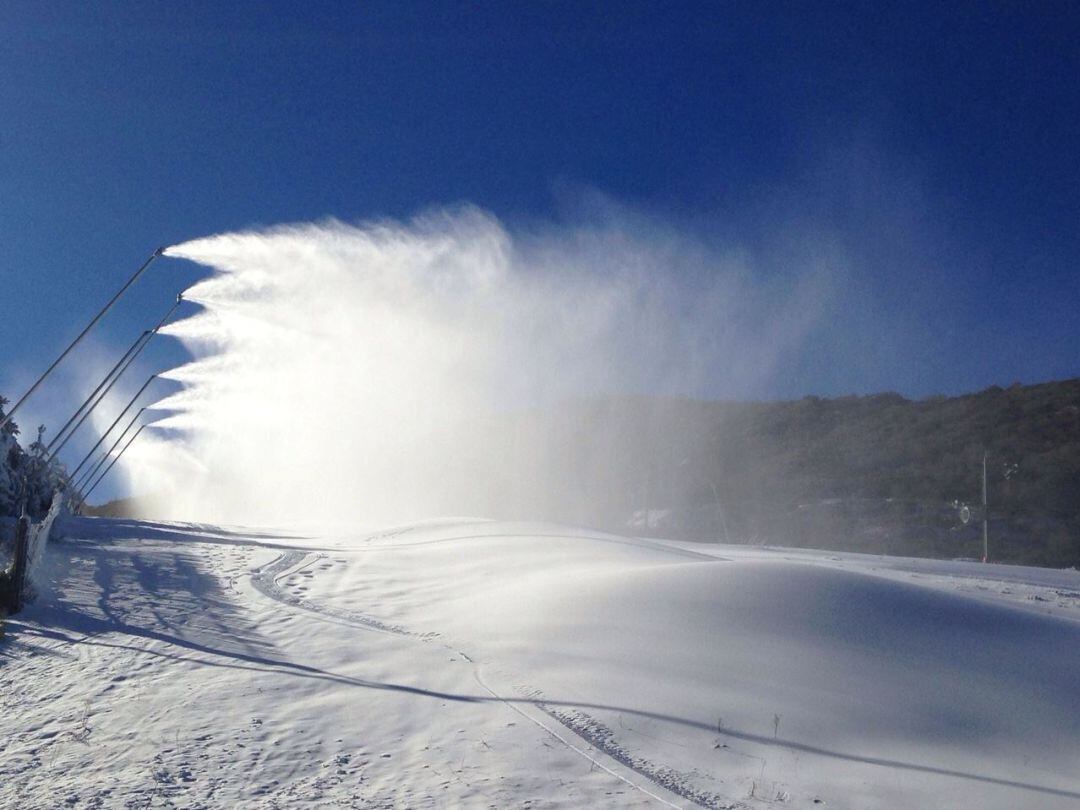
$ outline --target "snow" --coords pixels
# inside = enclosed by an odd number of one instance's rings
[[[345,537],[103,519],[68,519],[45,553],[35,604],[8,621],[0,649],[5,746],[0,762],[0,806],[151,807],[664,807],[1078,807],[1080,796],[1080,572],[820,552],[642,540],[553,526],[456,519]]]

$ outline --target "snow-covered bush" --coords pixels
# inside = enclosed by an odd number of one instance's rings
[[[19,427],[11,420],[0,431],[0,516],[15,516],[20,512],[22,500],[25,496],[26,510],[33,519],[40,519],[48,512],[54,493],[65,486],[66,478],[63,466],[57,461],[46,457],[46,448],[42,438],[45,430],[44,426],[39,427],[37,437],[27,452],[18,444]],[[8,400],[0,395],[0,421],[5,417],[4,408]]]

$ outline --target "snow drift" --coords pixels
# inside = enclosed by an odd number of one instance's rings
[[[652,542],[544,525],[462,521],[402,527],[369,536],[295,538],[201,526],[84,519],[70,522],[67,540],[49,547],[52,575],[38,602],[10,623],[0,662],[11,689],[0,690],[0,705],[9,721],[0,772],[0,804],[99,806],[337,806],[734,807],[923,808],[927,807],[1066,808],[1080,803],[1080,576],[1077,572],[810,552]]]

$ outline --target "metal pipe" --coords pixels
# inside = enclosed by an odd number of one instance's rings
[[[74,483],[73,485],[77,490],[94,477],[104,463],[128,433],[148,407],[143,407],[138,412],[131,420],[112,445],[92,469],[81,478],[80,481]]]
[[[165,247],[159,247],[123,286],[51,365],[19,399],[0,423],[0,430],[10,422],[18,408],[25,402],[60,363],[83,339],[89,332],[112,307],[120,297],[142,274],[156,258],[163,254]]]
[[[152,330],[147,330],[142,333],[104,377],[98,385],[71,416],[49,444],[46,449],[46,454],[51,454],[54,446],[58,443],[75,420],[82,415],[84,411],[121,366],[142,341],[152,334]]]
[[[74,483],[73,485],[76,490],[90,481],[109,457],[128,434],[148,407],[143,407],[139,411],[130,421],[109,449],[89,472],[84,474],[80,481]]]
[[[142,425],[139,429],[132,437],[116,457],[112,461],[98,479],[82,497],[84,502],[88,499],[90,495],[107,475],[115,464],[148,425]]]
[[[106,385],[132,352],[141,352],[143,348],[137,348],[144,339],[148,341],[150,335],[157,333],[170,317],[182,301],[183,292],[177,295],[176,301],[166,314],[153,329],[144,331],[110,370],[94,390],[86,399],[55,436],[46,448],[46,455],[51,455],[54,448],[74,421],[79,417]],[[101,401],[100,399],[89,409],[93,410]],[[80,421],[79,426],[84,422]]]
[[[101,445],[114,428],[151,383],[158,375],[152,374],[125,407],[106,431],[102,435],[76,468],[72,472],[69,476],[69,480],[73,479],[80,470]]]
[[[56,456],[87,419],[92,411],[102,402],[109,392],[148,344],[153,335],[158,332],[179,305],[182,300],[182,293],[177,295],[177,300],[166,315],[155,328],[149,331],[149,335],[144,334],[141,338],[142,342],[120,370],[113,378],[91,407],[83,415],[68,435],[60,443],[52,453],[50,457]]]
[[[85,422],[94,410],[105,398],[149,342],[153,332],[149,337],[143,338],[143,342],[109,383],[91,407],[83,415],[65,438],[56,448],[51,457],[58,455],[63,448]]]
[[[982,462],[982,494],[983,516],[983,556],[982,563],[988,563],[988,535],[989,513],[988,490],[987,461],[987,452],[984,451]]]

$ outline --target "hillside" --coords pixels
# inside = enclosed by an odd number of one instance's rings
[[[431,446],[432,465],[449,456],[455,459],[440,470],[439,511],[412,518],[467,514],[512,520],[544,520],[655,537],[804,547],[950,559],[982,557],[981,473],[983,453],[988,454],[991,560],[1057,567],[1080,566],[1080,379],[1026,386],[995,387],[970,395],[910,400],[894,393],[826,399],[812,396],[789,402],[715,402],[637,397],[585,398],[545,410],[489,417],[469,426],[465,453],[440,452],[436,441]],[[153,499],[106,504],[88,514],[156,517]],[[960,514],[967,503],[968,523]]]
[[[379,531],[306,536],[200,525],[79,517],[64,521],[35,576],[38,599],[7,623],[0,645],[5,751],[0,761],[0,806],[42,808],[235,807],[696,808],[727,810],[758,808],[1074,808],[1080,798],[1078,700],[1080,696],[1080,572],[639,539],[541,524],[448,520]]]
[[[800,546],[916,556],[981,558],[981,477],[983,452],[987,453],[990,497],[990,557],[995,560],[1054,566],[1080,566],[1080,379],[1027,386],[993,387],[975,394],[912,401],[894,393],[826,399],[813,396],[790,402],[733,403],[633,398],[583,400],[553,413],[531,414],[496,426],[503,435],[505,473],[480,512],[500,516],[551,519],[615,530],[631,529],[656,536]],[[521,470],[532,468],[531,486],[541,491],[521,492]],[[970,520],[965,526],[958,506],[968,503]]]

